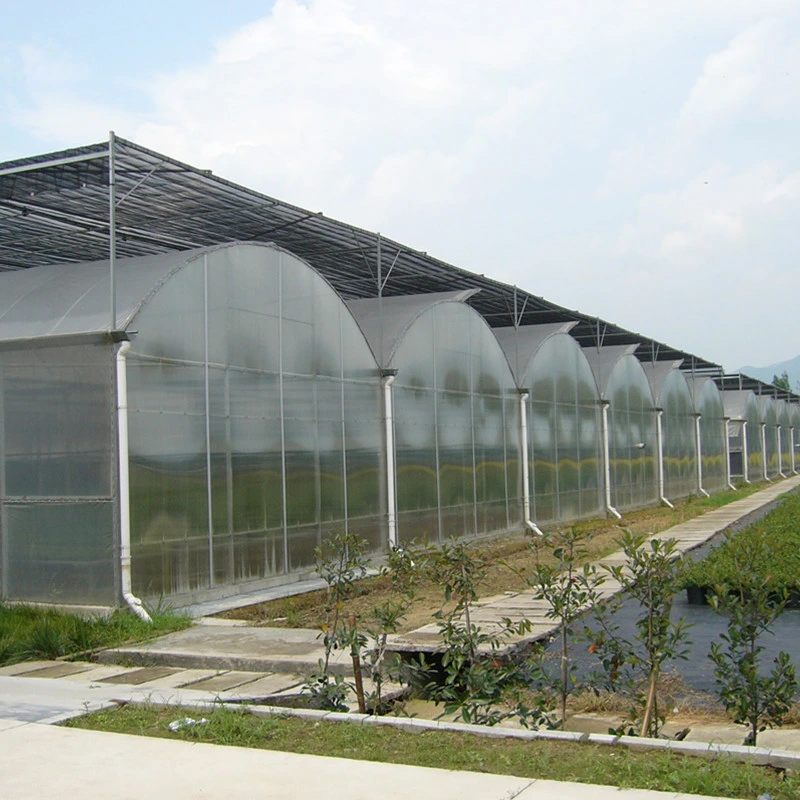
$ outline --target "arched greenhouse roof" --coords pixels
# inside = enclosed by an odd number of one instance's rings
[[[0,273],[0,341],[35,340],[85,334],[108,334],[111,330],[109,308],[110,281],[108,261],[71,264],[65,270],[60,265],[35,267],[31,269]],[[116,331],[125,330],[147,302],[172,275],[203,255],[236,248],[260,248],[283,252],[317,274],[313,268],[293,254],[273,244],[256,242],[234,242],[191,250],[117,260],[115,266],[116,306]],[[318,276],[327,284],[324,276]]]
[[[418,317],[430,308],[440,303],[449,302],[464,302],[479,290],[462,290],[458,291],[411,295],[399,297],[371,298],[345,301],[347,306],[361,329],[381,368],[387,368],[391,362],[407,331]]]
[[[605,398],[609,380],[618,362],[623,358],[634,353],[637,348],[632,345],[621,345],[617,346],[605,346],[600,348],[590,347],[583,349],[592,370],[601,398]]]
[[[573,322],[564,322],[527,326],[496,328],[493,331],[506,356],[518,386],[522,386],[527,371],[532,360],[545,341],[551,337],[563,333],[567,333],[574,328],[577,323]]]

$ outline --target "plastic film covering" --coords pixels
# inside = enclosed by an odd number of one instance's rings
[[[602,512],[602,468],[600,448],[600,405],[598,392],[591,369],[580,347],[567,333],[555,332],[542,342],[531,359],[526,371],[524,384],[529,390],[529,454],[532,458],[532,512],[536,521],[541,523],[590,516]]]
[[[795,473],[800,471],[800,405],[793,403],[789,404],[791,424],[792,424],[794,448],[792,458],[792,464]]]
[[[338,296],[305,262],[270,246],[232,245],[195,256],[154,294],[133,322],[140,331],[128,359],[133,571],[134,589],[146,596],[183,594],[313,569],[315,547],[334,529],[349,529],[366,538],[375,552],[384,542],[379,463],[381,444],[380,390],[376,363],[356,323]]]
[[[702,458],[702,477],[703,487],[709,494],[726,490],[725,447],[726,425],[722,394],[712,379],[702,378],[688,380],[694,399],[695,408],[700,417],[700,439]]]
[[[507,361],[490,329],[474,311],[460,302],[435,302],[412,321],[390,365],[398,371],[393,390],[397,465],[398,534],[403,543],[418,538],[439,539],[504,529],[521,521],[517,486],[518,448],[510,440],[509,431],[514,429],[514,405],[516,394]]]
[[[761,407],[764,430],[763,436],[764,440],[766,465],[767,477],[772,478],[778,477],[781,469],[780,437],[777,401],[770,397],[763,396],[759,398]]]
[[[662,437],[664,480],[664,491],[667,498],[686,497],[697,491],[696,435],[695,428],[694,405],[687,381],[677,368],[673,368],[666,376],[661,386],[658,401],[659,407],[663,409],[662,420]]]
[[[792,423],[790,406],[787,401],[782,399],[776,401],[776,406],[779,431],[779,441],[780,451],[779,460],[781,473],[785,476],[792,474],[791,450],[792,444],[791,445],[792,436],[791,431]]]
[[[0,557],[0,597],[35,602],[114,604],[116,600],[115,571],[116,558],[113,491],[115,455],[114,348],[110,346],[88,342],[66,346],[27,345],[0,349]]]
[[[752,481],[759,481],[763,479],[765,458],[761,428],[763,420],[762,409],[758,399],[755,394],[749,393],[745,401],[743,412],[743,420],[747,422],[747,428],[743,435],[746,439],[746,446],[745,457],[747,462],[748,478]]]
[[[606,387],[605,396],[609,403],[608,413],[612,503],[618,509],[634,508],[657,502],[658,494],[656,456],[656,414],[649,382],[638,360],[633,355],[623,355],[611,370]]]
[[[757,398],[753,392],[748,390],[721,390],[725,414],[729,419],[727,434],[728,436],[730,459],[730,474],[732,479],[761,480],[763,475],[761,455],[761,414]]]

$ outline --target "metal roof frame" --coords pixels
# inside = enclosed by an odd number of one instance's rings
[[[683,360],[682,369],[695,375],[721,376],[720,365],[601,319],[559,306],[524,290],[463,270],[385,237],[272,198],[113,135],[108,141],[0,164],[0,271],[97,260],[121,258],[187,249],[233,241],[272,241],[311,263],[345,299],[429,293],[466,289],[480,290],[467,302],[494,327],[576,322],[570,333],[583,347],[637,344],[636,356],[643,361]]]

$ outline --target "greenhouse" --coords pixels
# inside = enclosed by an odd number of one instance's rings
[[[709,378],[700,378],[688,376],[688,383],[691,391],[698,424],[701,457],[698,463],[699,472],[698,485],[701,492],[714,493],[723,491],[730,485],[730,481],[727,428],[728,426],[721,392],[714,381]]]
[[[657,467],[659,486],[659,499],[668,504],[670,499],[685,497],[699,490],[697,466],[697,455],[700,444],[694,404],[687,380],[679,369],[680,361],[672,362],[645,362],[643,366],[650,383],[656,405]]]
[[[507,355],[519,388],[520,414],[524,413],[526,424],[521,432],[524,453],[523,488],[526,518],[540,524],[597,515],[603,512],[602,488],[603,484],[600,427],[600,406],[597,386],[585,355],[569,333],[575,323],[554,323],[535,326],[496,328],[494,332]]]
[[[757,481],[794,473],[800,437],[800,397],[746,376],[726,376],[720,365],[496,280],[455,267],[392,240],[277,200],[111,135],[109,141],[0,165],[0,599],[105,607],[166,601],[178,606],[296,583],[314,575],[316,548],[335,530],[357,534],[376,557],[408,542],[526,531],[534,535],[571,520],[612,515],[694,494],[723,491],[735,479]]]
[[[722,393],[726,417],[729,419],[728,428],[731,477],[749,482],[766,479],[765,464],[763,455],[762,412],[758,397],[752,390],[727,390]]]

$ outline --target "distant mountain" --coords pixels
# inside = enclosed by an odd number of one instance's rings
[[[800,355],[792,359],[768,365],[763,367],[743,366],[736,371],[767,382],[771,382],[774,375],[780,376],[785,370],[788,374],[790,385],[796,391],[800,377]]]

